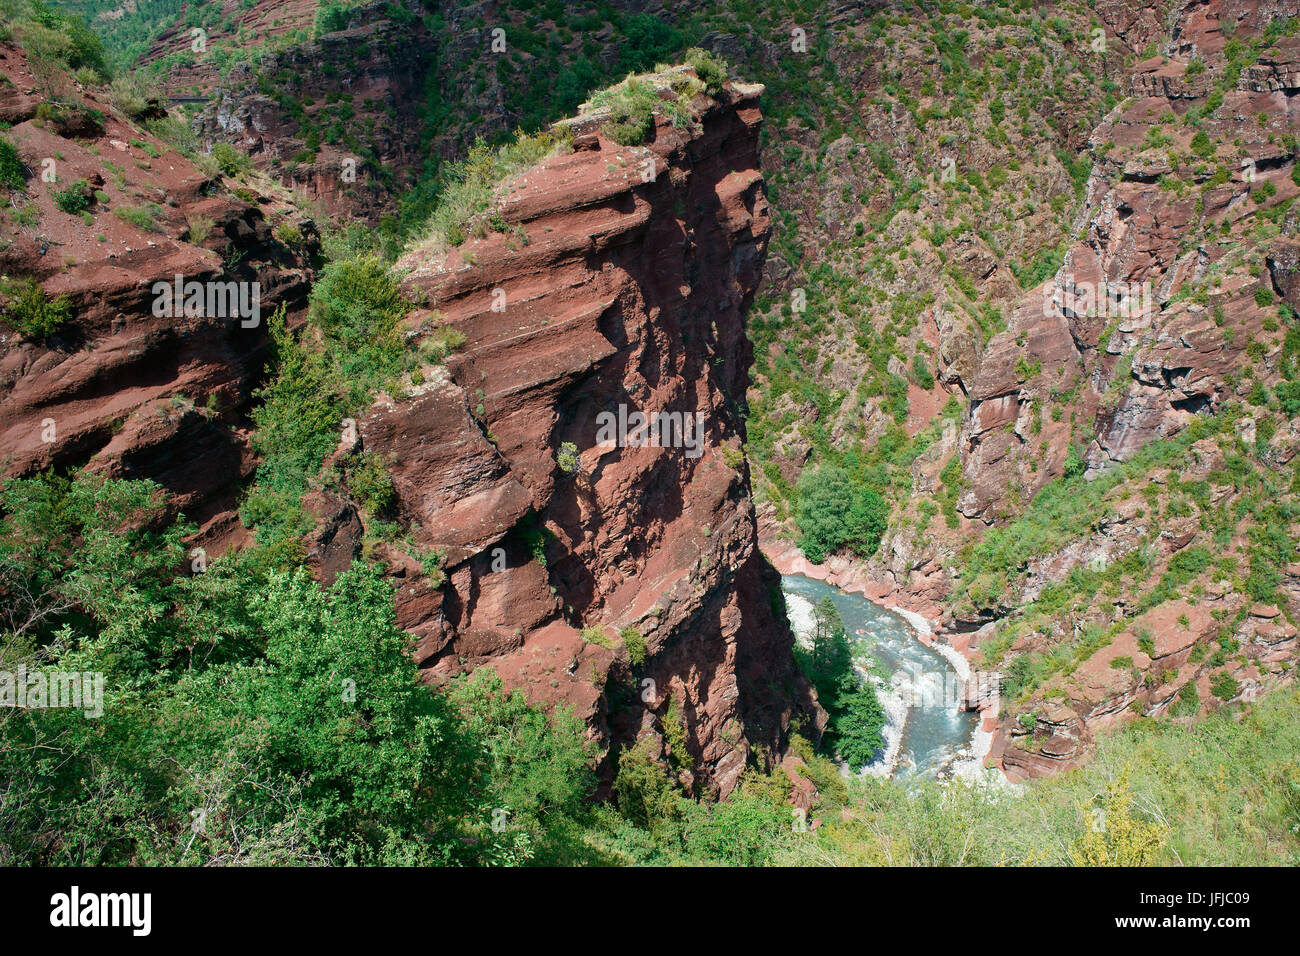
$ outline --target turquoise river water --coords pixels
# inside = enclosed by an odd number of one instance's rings
[[[885,730],[886,746],[868,772],[879,775],[947,777],[955,762],[968,756],[979,715],[958,709],[955,698],[955,675],[949,662],[939,653],[919,642],[907,620],[861,596],[801,575],[784,575],[781,582],[795,633],[802,636],[810,625],[812,604],[829,594],[839,611],[856,659],[874,659],[877,688],[890,720]]]

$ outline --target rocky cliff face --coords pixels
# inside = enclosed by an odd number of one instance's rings
[[[425,87],[429,74],[438,74],[440,57],[467,56],[477,37],[448,45],[443,37],[435,36],[418,20],[401,23],[387,17],[392,5],[377,2],[352,9],[346,28],[265,54],[255,63],[237,62],[224,77],[202,62],[189,70],[170,73],[174,95],[199,95],[209,100],[194,121],[195,130],[208,148],[222,141],[249,155],[255,166],[345,220],[376,220],[410,184],[422,161],[422,144],[450,156],[467,145],[455,137],[446,142],[424,127]],[[315,7],[276,11],[310,33]],[[257,4],[245,14],[255,30],[254,16],[267,13]],[[168,50],[169,38],[162,37],[154,49]],[[259,37],[272,40],[275,34],[262,32]]]
[[[652,734],[695,788],[729,792],[756,747],[771,756],[782,749],[793,717],[819,715],[810,691],[794,666],[775,575],[758,552],[740,414],[751,356],[743,321],[760,276],[771,224],[758,159],[759,87],[737,87],[694,101],[699,123],[681,130],[661,118],[648,147],[620,147],[589,121],[571,126],[572,145],[499,188],[494,232],[454,248],[415,252],[400,262],[406,291],[429,307],[411,318],[416,339],[449,326],[466,336],[462,349],[403,394],[382,396],[358,425],[359,446],[384,458],[393,479],[398,507],[416,549],[441,553],[448,582],[435,590],[414,561],[391,549],[401,624],[419,637],[415,655],[430,682],[488,665],[535,700],[566,703],[591,725],[603,746]],[[357,551],[361,527],[339,502],[323,502],[324,530],[312,549],[325,572]],[[600,432],[604,416],[677,415],[684,439],[641,448]]]
[[[24,335],[9,321],[0,327],[0,462],[4,475],[24,475],[48,468],[86,467],[121,477],[154,479],[171,492],[174,507],[199,523],[209,544],[238,539],[242,533],[234,514],[240,483],[253,469],[244,417],[266,361],[266,320],[281,303],[294,310],[306,301],[315,228],[295,208],[269,195],[234,196],[221,177],[202,170],[166,143],[120,115],[98,92],[70,87],[53,103],[39,90],[21,48],[0,43],[0,114],[29,174],[25,190],[12,192],[0,248],[0,274],[35,279],[47,301],[66,298],[68,319],[47,337]],[[260,321],[204,308],[159,315],[155,282],[174,286],[177,277],[204,287],[231,282],[257,286]],[[300,239],[293,248],[273,235],[272,221],[291,223]]]
[[[574,107],[572,96],[626,74],[634,64],[620,57],[620,34],[586,13],[564,8],[528,9],[492,0],[469,5],[445,0],[385,0],[354,5],[319,34],[316,4],[292,0],[225,0],[222,21],[209,29],[208,50],[168,69],[163,78],[168,95],[207,100],[193,121],[204,143],[226,142],[249,154],[257,167],[316,202],[342,222],[362,220],[372,223],[394,213],[423,173],[463,156],[479,137],[489,140],[520,126],[531,128]],[[172,28],[154,38],[145,62],[163,59],[184,48],[188,37]],[[617,0],[605,6],[626,13],[645,13],[645,3]],[[696,4],[678,3],[673,12],[648,6],[666,22]],[[246,59],[219,70],[234,54]],[[543,90],[546,96],[521,96],[525,90]]]
[[[1189,4],[1177,10],[1167,54],[1139,63],[1130,81],[1130,97],[1099,125],[1088,141],[1096,161],[1082,215],[1083,231],[1053,279],[1024,295],[1005,333],[992,339],[971,385],[971,415],[964,436],[972,451],[965,469],[972,485],[960,506],[967,516],[988,519],[1006,506],[1004,489],[1015,485],[1028,497],[1061,470],[1072,429],[1047,426],[1030,441],[1028,416],[1055,395],[1076,393],[1075,420],[1097,420],[1097,436],[1087,449],[1086,463],[1095,471],[1128,459],[1150,440],[1176,433],[1198,412],[1215,410],[1233,390],[1227,384],[1272,309],[1255,303],[1254,294],[1268,277],[1236,266],[1255,242],[1249,234],[1265,205],[1288,203],[1299,191],[1289,174],[1295,160],[1295,123],[1290,103],[1300,81],[1295,64],[1300,40],[1284,36],[1206,109],[1205,105],[1224,69],[1224,23],[1238,39],[1260,36],[1272,17],[1262,4]],[[1188,294],[1211,278],[1215,302],[1210,305]],[[1207,113],[1199,123],[1181,122],[1192,109]],[[1203,134],[1211,148],[1192,144],[1196,134]],[[1238,328],[1241,334],[1223,335],[1224,327]]]

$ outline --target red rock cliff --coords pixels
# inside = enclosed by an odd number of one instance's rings
[[[448,582],[433,590],[414,562],[389,553],[400,581],[398,608],[401,624],[418,635],[417,660],[431,683],[487,665],[534,700],[571,704],[605,747],[652,735],[665,750],[684,738],[686,753],[670,754],[689,785],[725,793],[733,787],[755,746],[772,756],[783,749],[794,716],[821,716],[812,693],[792,662],[792,637],[777,598],[779,580],[757,549],[741,412],[751,355],[742,320],[758,283],[771,227],[758,165],[759,87],[738,87],[694,101],[700,123],[680,131],[661,119],[649,147],[621,147],[587,124],[574,125],[573,147],[506,183],[498,193],[499,232],[448,251],[407,256],[405,289],[433,310],[415,318],[424,326],[451,324],[467,343],[425,381],[400,397],[382,396],[358,426],[362,446],[385,457],[413,544],[444,554]],[[698,455],[688,448],[597,446],[598,415],[625,410],[699,415],[704,427]],[[336,508],[313,550],[326,569],[356,551],[356,517]],[[564,443],[576,445],[579,465],[568,472],[557,463]]]

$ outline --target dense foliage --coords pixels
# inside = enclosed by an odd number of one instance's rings
[[[856,486],[847,472],[835,466],[824,466],[804,473],[798,482],[798,507],[796,518],[801,537],[798,543],[810,561],[820,563],[830,554],[843,547],[849,548],[862,558],[875,554],[888,522],[889,509],[879,494],[873,488]]]
[[[0,660],[8,672],[20,665],[103,674],[103,716],[64,709],[0,710],[0,860],[10,863],[484,863],[525,861],[550,846],[590,791],[589,752],[579,725],[561,710],[548,717],[507,694],[486,673],[441,697],[419,684],[406,652],[408,637],[395,626],[391,588],[373,567],[356,566],[324,590],[303,570],[262,573],[250,555],[212,562],[202,574],[184,575],[186,526],[167,522],[163,494],[148,482],[122,482],[82,475],[71,481],[49,478],[7,481],[0,499],[0,589],[8,615]]]

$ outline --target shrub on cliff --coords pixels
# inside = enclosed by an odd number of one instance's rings
[[[52,197],[56,206],[64,212],[75,215],[89,208],[93,200],[93,193],[89,184],[84,178],[74,182],[62,189],[52,190]]]
[[[669,118],[676,128],[685,128],[691,121],[690,100],[702,87],[686,74],[681,74],[686,83],[671,86],[676,98],[662,96],[653,81],[642,77],[630,76],[620,83],[598,92],[591,97],[591,105],[597,109],[608,109],[609,117],[604,126],[605,133],[616,142],[625,146],[644,144],[653,132],[655,112],[661,113]]]
[[[313,27],[313,36],[318,37],[330,33],[346,29],[353,9],[349,4],[322,2],[316,12]]]
[[[635,827],[662,835],[671,830],[679,820],[683,810],[679,802],[679,795],[658,759],[653,737],[645,737],[634,746],[624,749],[618,760],[618,771],[613,786],[613,795],[620,814]]]
[[[688,50],[685,55],[685,62],[691,66],[710,94],[716,94],[722,90],[723,85],[728,78],[729,69],[726,62],[708,51],[696,47]]]
[[[339,426],[344,416],[362,410],[376,391],[392,384],[418,360],[416,353],[407,349],[401,321],[412,306],[402,295],[398,280],[377,257],[360,257],[326,265],[311,293],[307,334],[294,335],[286,326],[280,311],[269,322],[276,363],[276,376],[255,394],[262,401],[252,414],[256,427],[252,444],[262,457],[255,485],[239,508],[245,525],[257,528],[262,543],[283,542],[289,564],[295,559],[295,539],[311,528],[299,502],[324,459],[340,440]],[[367,471],[361,475],[360,495],[363,501],[382,511],[382,493]]]
[[[0,319],[27,338],[40,341],[49,337],[71,318],[72,308],[69,299],[62,295],[51,299],[47,297],[41,285],[29,278],[0,284]]]
[[[349,466],[348,473],[348,487],[353,496],[359,500],[368,515],[377,515],[385,513],[395,500],[395,491],[392,478],[388,472],[383,456],[367,450]]]
[[[839,467],[828,465],[801,476],[797,486],[798,498],[796,520],[801,536],[799,544],[809,560],[819,564],[830,554],[843,547],[849,547],[860,556],[867,557],[875,553],[886,528],[889,514],[888,506],[875,490],[855,485],[848,473]]]
[[[256,426],[251,443],[262,459],[258,468],[256,482],[239,509],[244,525],[258,529],[259,542],[266,543],[282,538],[292,540],[308,531],[310,526],[298,503],[325,456],[339,443],[338,425],[344,414],[337,374],[324,353],[298,341],[287,327],[282,310],[277,310],[268,323],[276,366],[275,376],[254,394],[260,403],[251,415]]]
[[[472,235],[485,236],[490,228],[502,227],[500,222],[492,222],[489,215],[497,186],[506,178],[533,166],[554,152],[567,147],[567,142],[562,135],[546,132],[529,135],[517,130],[513,140],[493,149],[482,139],[477,140],[464,160],[451,166],[444,176],[444,183],[435,209],[428,221],[425,244],[435,247],[460,245]]]
[[[251,160],[247,155],[234,148],[231,144],[224,142],[217,142],[213,147],[210,154],[217,170],[228,176],[235,177],[248,172],[251,168]]]
[[[645,142],[653,130],[655,105],[659,98],[652,86],[630,77],[625,83],[602,92],[593,97],[592,102],[597,108],[608,108],[610,116],[604,128],[607,135],[616,142],[623,146],[639,145]]]
[[[647,645],[645,639],[636,627],[628,626],[620,630],[620,636],[628,653],[629,662],[634,669],[642,667],[647,659]]]
[[[580,461],[576,445],[571,442],[563,442],[557,455],[557,466],[566,474],[573,474],[580,467]]]
[[[373,390],[382,387],[404,370],[410,358],[400,326],[401,320],[412,307],[402,294],[397,280],[378,257],[368,256],[332,263],[323,270],[311,296],[310,315],[322,332],[340,381],[346,386],[348,409],[358,407]]]

